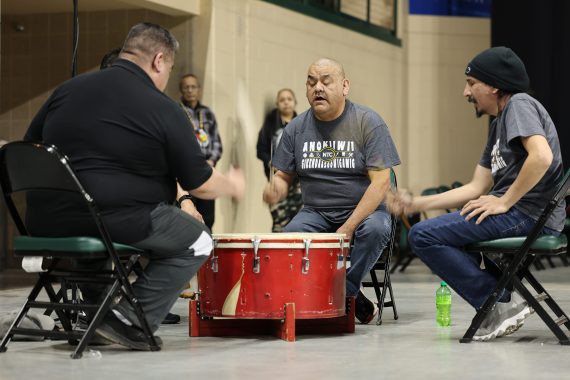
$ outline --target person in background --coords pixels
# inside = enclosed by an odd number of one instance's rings
[[[222,155],[222,144],[215,116],[211,109],[200,103],[201,95],[201,85],[196,75],[192,74],[187,74],[181,77],[179,84],[179,89],[181,96],[180,101],[180,105],[189,120],[201,150],[210,166],[215,167]],[[204,199],[193,197],[192,200],[196,208],[201,215],[205,224],[211,231],[215,220],[215,200],[211,199]]]
[[[104,69],[110,67],[118,58],[122,48],[120,47],[116,47],[103,56],[103,57],[100,64],[100,69]]]
[[[277,95],[276,108],[266,115],[263,125],[258,135],[257,148],[257,157],[263,162],[264,168],[264,173],[269,181],[271,178],[271,161],[273,152],[275,152],[280,141],[284,128],[296,115],[295,108],[297,101],[295,96],[292,90],[286,88],[278,91]],[[286,198],[273,205],[269,206],[273,222],[272,225],[272,232],[283,232],[284,228],[303,206],[301,188],[297,178],[290,187]]]

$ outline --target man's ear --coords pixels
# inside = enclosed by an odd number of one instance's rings
[[[163,52],[158,52],[153,58],[151,65],[153,71],[157,72],[158,73],[162,72],[165,68],[164,61],[165,57]]]
[[[349,80],[345,78],[343,81],[343,96],[347,96],[349,92],[350,84]]]

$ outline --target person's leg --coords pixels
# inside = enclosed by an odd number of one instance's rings
[[[284,232],[313,232],[317,233],[322,232],[329,232],[333,227],[330,222],[329,222],[319,214],[319,213],[312,209],[304,207],[299,212],[284,228]]]
[[[475,224],[475,220],[465,221],[465,217],[456,212],[442,215],[438,217],[426,220],[414,225],[409,234],[409,243],[412,250],[430,269],[445,281],[463,298],[476,309],[479,309],[497,284],[499,271],[494,267],[481,269],[481,256],[467,253],[460,248],[474,242],[506,237],[526,235],[536,222],[515,209],[504,214],[489,216],[480,225]],[[509,295],[506,291],[501,301],[509,301]],[[490,261],[484,261],[487,266],[492,265]]]
[[[212,249],[212,240],[206,226],[181,210],[175,207],[166,205],[160,205],[151,212],[152,230],[149,237],[131,245],[149,251],[150,260],[143,273],[133,284],[133,290],[145,312],[146,317],[152,331],[156,331],[164,318],[177,299],[179,294],[184,286],[207,259]],[[136,325],[136,318],[130,305],[126,300],[122,300],[115,308],[130,321]]]
[[[370,271],[372,267],[380,257],[390,238],[391,224],[391,218],[389,214],[384,211],[377,210],[362,221],[355,231],[353,239],[353,247],[350,254],[350,267],[347,271],[347,296],[357,296],[363,279]]]

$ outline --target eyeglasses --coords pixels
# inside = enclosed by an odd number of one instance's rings
[[[200,88],[200,86],[191,85],[189,86],[184,86],[180,89],[183,91],[192,91],[196,90]]]

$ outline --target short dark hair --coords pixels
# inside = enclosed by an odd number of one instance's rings
[[[167,55],[173,57],[178,50],[179,46],[178,42],[172,33],[159,25],[146,22],[145,22],[134,25],[129,31],[122,48],[122,52],[136,55],[135,51],[139,51],[148,57],[152,57],[163,49]]]
[[[103,57],[100,64],[100,69],[103,69],[111,66],[117,59],[121,51],[121,47],[118,47],[113,49],[103,56]]]

